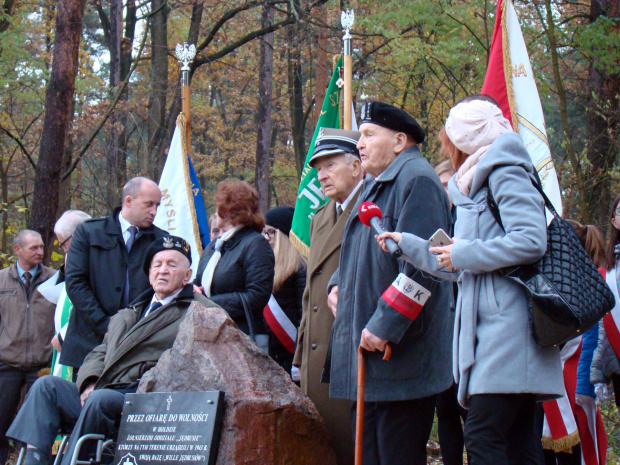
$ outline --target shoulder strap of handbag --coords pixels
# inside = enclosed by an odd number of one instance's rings
[[[497,204],[494,198],[489,185],[488,176],[483,185],[483,186],[487,187],[487,204],[492,215],[501,228],[505,231],[501,218],[500,212]],[[542,188],[542,183],[539,176],[537,171],[533,170],[536,180],[531,182],[538,191],[544,200],[545,206],[555,217],[559,216],[557,212],[548,198]]]
[[[245,294],[241,292],[237,292],[240,296],[244,310],[245,315],[248,323],[249,332],[249,336],[255,341],[254,321],[252,313],[249,307],[249,303]]]

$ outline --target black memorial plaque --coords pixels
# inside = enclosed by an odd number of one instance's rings
[[[131,394],[126,394],[114,461],[114,465],[169,465],[183,463],[189,465],[206,464],[211,465],[216,463],[224,401],[224,393],[220,391],[207,391],[205,392],[186,392]]]

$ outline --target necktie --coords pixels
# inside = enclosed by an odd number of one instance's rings
[[[127,263],[127,269],[124,289],[121,304],[121,308],[125,308],[129,303],[129,286],[130,288],[129,279],[129,263]],[[131,234],[126,243],[126,247],[129,254],[138,232],[138,229],[134,224],[127,229]],[[129,257],[127,257],[127,262],[129,262]]]
[[[342,214],[343,212],[342,206],[340,205],[338,205],[336,210],[337,212],[337,214],[336,219],[338,220]]]
[[[130,251],[138,232],[138,228],[134,225],[133,225],[128,228],[129,233],[131,234],[126,243],[127,252],[128,251]]]
[[[31,282],[31,278],[32,276],[30,272],[27,271],[23,273],[24,281],[25,288],[27,293],[29,292]]]
[[[162,307],[162,303],[158,301],[154,301],[150,306],[151,307],[145,307],[148,308],[146,312],[143,314],[142,318],[144,318],[154,311],[161,307]]]

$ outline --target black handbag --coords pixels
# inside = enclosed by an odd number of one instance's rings
[[[537,182],[532,183],[542,196],[546,207],[555,216],[547,228],[547,249],[545,254],[537,263],[506,268],[499,270],[505,277],[514,281],[524,288],[528,297],[529,320],[534,339],[539,346],[548,347],[564,343],[576,337],[589,329],[614,307],[615,300],[611,290],[583,247],[572,226],[558,214],[542,189],[540,180],[536,172]],[[498,207],[493,197],[487,181],[487,205],[498,224],[504,229]]]

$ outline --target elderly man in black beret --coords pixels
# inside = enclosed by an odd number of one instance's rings
[[[8,432],[7,436],[27,445],[25,465],[47,464],[54,440],[61,426],[73,430],[63,460],[63,465],[68,465],[79,437],[88,433],[98,433],[111,436],[121,415],[125,394],[135,392],[142,376],[145,372],[155,366],[163,352],[172,347],[180,325],[191,303],[197,300],[207,307],[219,307],[200,294],[194,294],[192,284],[188,284],[192,274],[190,246],[184,239],[176,236],[165,236],[152,243],[146,253],[143,269],[148,276],[151,287],[137,298],[129,307],[118,312],[111,320],[102,344],[96,347],[86,358],[75,383],[53,376],[42,377],[35,383]]]
[[[426,464],[426,445],[432,426],[436,395],[452,385],[451,352],[453,317],[451,284],[433,279],[405,262],[383,252],[374,239],[375,232],[360,221],[357,211],[361,202],[373,202],[382,210],[384,226],[391,231],[407,231],[427,239],[440,228],[450,232],[451,219],[448,199],[439,179],[418,148],[424,139],[424,132],[415,120],[403,110],[380,102],[370,101],[362,106],[359,147],[362,166],[367,174],[356,206],[344,229],[338,270],[330,281],[329,304],[337,311],[333,328],[330,391],[330,397],[356,400],[357,346],[365,348],[366,370],[363,458],[364,465]],[[391,360],[383,362],[382,353],[389,343],[392,350]]]

